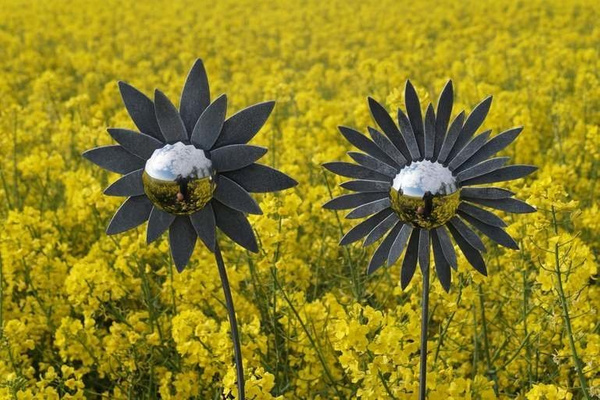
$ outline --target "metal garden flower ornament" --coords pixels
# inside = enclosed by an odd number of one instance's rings
[[[368,264],[368,274],[372,273],[382,266],[394,264],[405,250],[401,271],[401,284],[404,289],[410,282],[419,263],[423,278],[421,336],[420,399],[426,398],[426,375],[430,250],[433,249],[435,269],[442,287],[448,292],[451,282],[451,269],[457,269],[457,259],[451,236],[470,264],[483,275],[488,275],[482,254],[486,249],[476,230],[499,244],[512,249],[518,249],[518,245],[504,230],[505,222],[485,208],[489,208],[515,213],[527,213],[535,211],[533,207],[513,197],[514,193],[503,188],[480,186],[520,178],[535,171],[537,167],[526,165],[505,165],[510,157],[493,157],[517,138],[523,128],[513,128],[490,138],[491,130],[475,135],[487,115],[493,98],[488,97],[476,106],[468,116],[462,111],[450,122],[453,104],[453,86],[450,80],[441,93],[436,110],[430,103],[423,118],[419,99],[411,82],[407,81],[405,92],[406,113],[398,109],[398,126],[384,108],[372,98],[367,99],[373,118],[383,133],[372,127],[368,128],[370,138],[351,128],[339,127],[341,134],[361,152],[347,152],[356,163],[338,162],[325,163],[324,167],[339,175],[354,179],[340,184],[344,188],[354,192],[335,198],[325,204],[324,208],[335,210],[354,209],[345,217],[352,219],[368,217],[345,234],[340,243],[344,246],[364,238],[363,246],[367,246],[383,238]]]
[[[117,144],[87,150],[82,156],[103,168],[124,175],[105,190],[106,195],[127,197],[110,222],[106,234],[117,234],[136,227],[148,220],[147,243],[157,240],[168,228],[172,258],[180,273],[188,263],[198,237],[215,256],[222,282],[231,329],[236,364],[239,398],[244,399],[244,380],[241,350],[234,307],[225,267],[216,236],[217,227],[232,240],[251,252],[258,252],[258,244],[245,213],[262,214],[260,207],[250,194],[277,191],[295,186],[297,182],[277,170],[255,162],[268,152],[266,148],[247,144],[263,126],[275,106],[273,101],[256,104],[240,111],[226,119],[227,98],[224,94],[211,102],[207,77],[202,61],[197,60],[190,71],[182,92],[179,111],[161,91],[156,90],[153,101],[127,83],[118,82],[122,97],[129,114],[140,132],[123,129],[107,129]]]

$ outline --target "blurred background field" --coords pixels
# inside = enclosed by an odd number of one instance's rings
[[[121,2],[0,0],[0,399],[110,398],[219,399],[237,395],[228,321],[213,256],[198,244],[189,268],[179,275],[171,265],[166,237],[146,246],[144,228],[110,238],[103,232],[120,199],[103,196],[102,190],[116,178],[82,159],[81,151],[110,142],[107,126],[133,128],[115,83],[123,79],[150,95],[156,86],[175,99],[195,58],[204,59],[214,97],[227,91],[232,112],[268,98],[278,100],[272,117],[253,142],[271,148],[265,160],[300,181],[296,189],[259,198],[265,215],[251,218],[262,248],[260,255],[251,255],[222,240],[241,327],[249,399],[414,399],[417,386],[420,306],[420,275],[404,293],[399,286],[399,264],[365,276],[371,249],[338,247],[338,241],[349,226],[342,215],[320,209],[322,204],[340,191],[337,179],[322,170],[320,163],[344,158],[349,146],[337,131],[337,124],[365,130],[371,122],[366,100],[370,94],[393,112],[403,104],[403,84],[410,77],[426,107],[451,77],[457,94],[454,115],[493,93],[494,101],[484,128],[498,132],[520,124],[526,127],[517,142],[507,150],[514,162],[537,164],[541,169],[529,179],[516,181],[510,188],[540,210],[536,213],[506,218],[522,249],[518,252],[487,246],[488,278],[480,276],[461,258],[449,295],[436,282],[432,284],[429,342],[429,395],[431,399],[574,399],[600,397],[600,284],[598,280],[600,167],[600,5],[592,0],[422,2],[401,0],[256,2],[251,0]]]

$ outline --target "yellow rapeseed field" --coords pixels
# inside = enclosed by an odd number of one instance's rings
[[[456,90],[455,110],[469,110],[488,94],[495,97],[485,127],[495,133],[520,124],[526,129],[505,152],[516,163],[535,164],[541,168],[530,177],[505,185],[540,210],[536,213],[506,217],[509,232],[520,244],[521,252],[488,245],[488,278],[477,274],[461,255],[450,293],[431,280],[428,389],[430,399],[575,399],[600,397],[600,287],[598,265],[600,246],[600,6],[595,0],[465,1],[350,0],[256,1],[246,0],[184,1],[0,0],[0,399],[189,399],[222,399],[236,397],[235,372],[229,328],[218,272],[212,254],[199,244],[186,271],[178,274],[172,265],[166,236],[147,246],[143,227],[114,237],[103,232],[122,199],[104,196],[102,190],[117,178],[81,158],[81,151],[111,142],[107,126],[135,128],[122,104],[116,81],[124,80],[150,95],[157,87],[176,100],[193,60],[203,58],[214,96],[227,92],[231,112],[271,98],[278,101],[270,120],[251,143],[270,147],[264,162],[294,177],[300,184],[292,190],[258,197],[265,215],[250,217],[262,249],[258,255],[247,253],[221,237],[241,330],[248,399],[414,399],[417,391],[421,280],[418,275],[405,292],[399,287],[399,263],[367,277],[366,268],[372,248],[338,247],[339,238],[351,226],[340,213],[322,210],[320,205],[341,192],[340,180],[320,167],[324,161],[345,159],[350,146],[337,131],[338,124],[365,130],[371,121],[366,99],[370,94],[391,110],[404,106],[403,90],[406,79],[414,83],[423,102],[435,101],[446,80],[452,79]]]

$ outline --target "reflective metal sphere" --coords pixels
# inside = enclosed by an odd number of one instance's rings
[[[418,228],[429,229],[435,228],[444,224],[454,217],[459,204],[459,189],[451,171],[440,163],[424,160],[411,163],[400,170],[394,179],[390,191],[391,206],[401,220]]]
[[[168,144],[155,151],[146,163],[142,179],[145,193],[155,206],[171,214],[186,215],[191,214],[203,208],[211,199],[215,189],[214,174],[211,161],[203,150],[198,149],[192,145],[185,145],[181,141],[172,145]]]

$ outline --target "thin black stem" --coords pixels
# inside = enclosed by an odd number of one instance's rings
[[[225,266],[220,249],[217,242],[215,249],[215,258],[218,266],[220,277],[222,283],[226,304],[231,330],[232,338],[234,349],[234,354],[236,366],[237,377],[238,397],[241,400],[245,400],[245,393],[244,388],[245,384],[243,366],[241,347],[236,318],[233,300]]]
[[[429,276],[430,268],[428,262],[422,269],[423,281],[422,303],[421,326],[421,338],[420,365],[419,388],[419,400],[426,400],[427,387],[426,385],[427,363],[427,347],[428,317],[429,295]]]

